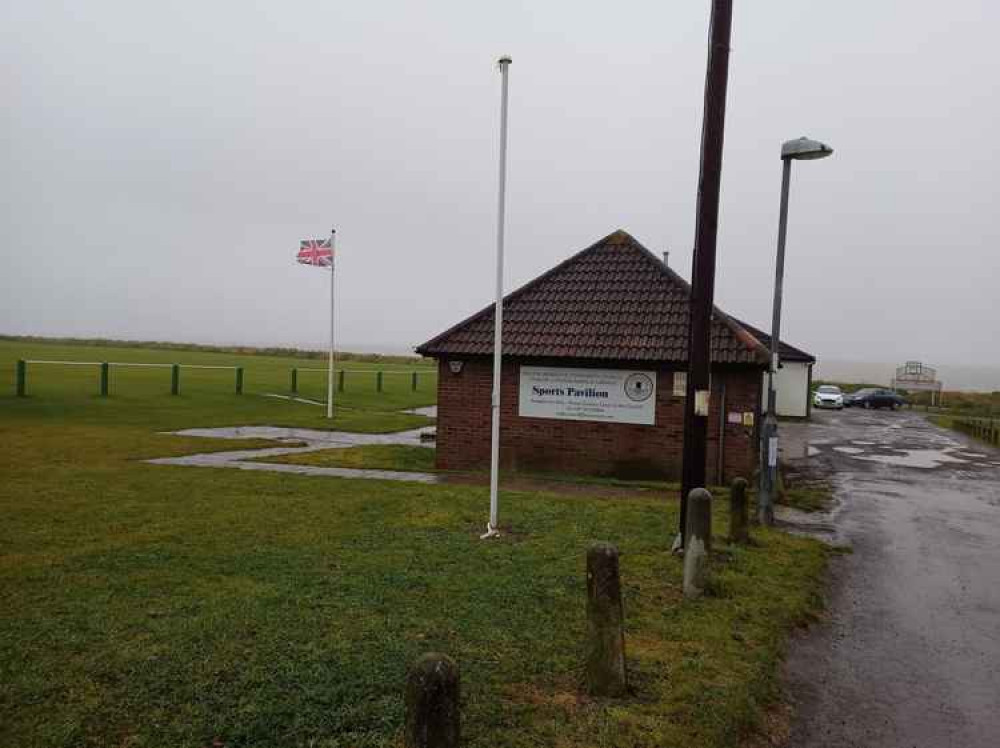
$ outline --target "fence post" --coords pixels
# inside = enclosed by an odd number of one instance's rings
[[[338,392],[344,392],[345,384],[345,369],[340,369],[338,377]]]
[[[290,391],[294,394],[298,392],[298,383],[297,368],[292,366],[291,373],[291,378]]]
[[[242,394],[243,392],[244,371],[243,367],[236,367],[236,394]]]
[[[104,362],[100,364],[100,395],[104,397],[108,396],[109,390],[109,362]]]
[[[586,669],[588,692],[596,696],[623,696],[627,690],[624,645],[624,621],[619,566],[619,552],[615,546],[605,543],[595,543],[589,549],[587,555],[587,611],[589,640],[587,646]]]
[[[748,527],[749,523],[748,510],[746,497],[747,481],[742,478],[737,478],[731,483],[730,498],[730,524],[729,539],[731,543],[746,544],[749,540]]]
[[[171,368],[171,395],[179,395],[179,388],[180,366],[181,365],[174,363]]]
[[[411,377],[411,387],[412,391],[416,391],[418,387],[418,372],[414,371]]]
[[[406,685],[404,743],[405,748],[458,748],[460,740],[460,675],[458,666],[449,656],[438,653],[427,653],[411,666]]]
[[[703,488],[696,488],[689,493],[687,518],[685,536],[686,540],[684,557],[683,580],[683,593],[685,598],[692,599],[702,597],[708,584],[709,564],[709,555],[711,548],[711,494]]]
[[[16,393],[18,397],[26,397],[26,360],[18,360],[16,370]]]
[[[383,391],[383,371],[376,371],[376,391],[380,393]]]

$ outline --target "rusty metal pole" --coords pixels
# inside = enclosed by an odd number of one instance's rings
[[[710,328],[714,297],[717,234],[732,14],[732,0],[713,0],[710,27],[710,35],[704,101],[700,170],[697,201],[696,230],[692,267],[688,361],[684,426],[679,547],[683,547],[687,516],[687,502],[690,491],[705,486],[709,403],[710,349]]]

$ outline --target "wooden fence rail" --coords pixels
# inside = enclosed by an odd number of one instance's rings
[[[955,417],[952,422],[955,429],[959,431],[991,444],[1000,446],[1000,422],[990,418]]]

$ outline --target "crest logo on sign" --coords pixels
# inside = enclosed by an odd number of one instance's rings
[[[641,373],[634,373],[627,377],[624,383],[624,391],[627,397],[634,402],[644,402],[650,398],[654,390],[652,380],[648,375]]]

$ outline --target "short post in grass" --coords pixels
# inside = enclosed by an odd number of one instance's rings
[[[338,392],[344,392],[345,384],[345,370],[341,369],[338,375]]]
[[[235,388],[236,394],[243,394],[244,371],[243,367],[236,367],[236,386]]]
[[[175,363],[171,367],[171,395],[179,395],[180,365]]]
[[[685,540],[683,578],[683,593],[685,598],[692,599],[701,597],[707,588],[709,576],[709,555],[711,548],[711,494],[703,488],[695,488],[688,494],[688,507]]]
[[[730,492],[730,522],[729,539],[731,543],[745,544],[749,542],[749,516],[746,493],[747,481],[743,478],[737,478],[732,481]]]
[[[379,393],[383,392],[383,373],[381,370],[376,372],[376,391]]]
[[[290,389],[291,393],[296,394],[298,391],[298,373],[297,368],[293,367],[291,370],[291,374]]]
[[[26,371],[27,365],[25,360],[18,360],[16,367],[16,393],[18,397],[26,397]]]
[[[100,395],[103,397],[107,397],[109,393],[109,362],[104,362],[100,364]]]
[[[586,665],[586,672],[588,692],[592,695],[617,697],[625,694],[627,690],[624,644],[624,616],[621,590],[618,549],[613,545],[606,543],[595,543],[589,549],[587,555],[587,603],[588,635]]]
[[[458,748],[460,740],[460,675],[458,665],[449,656],[439,653],[427,653],[411,666],[406,684],[404,746],[408,748]]]
[[[415,392],[418,387],[418,372],[414,371],[411,376],[411,390]]]

